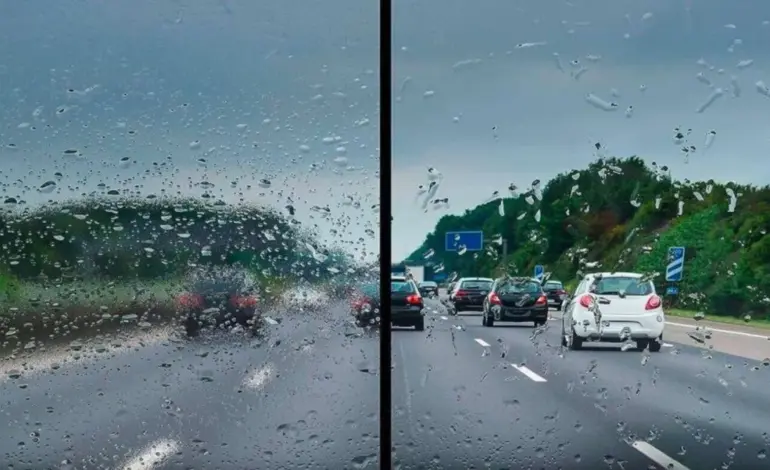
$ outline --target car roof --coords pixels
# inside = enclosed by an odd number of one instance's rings
[[[550,282],[557,283],[563,283],[562,281],[555,279],[549,279],[547,280],[546,280],[542,283],[546,284]]]
[[[521,277],[513,276],[509,278],[503,277],[499,278],[495,281],[502,281],[507,279],[524,280],[525,280],[533,282],[540,284],[539,280],[535,278],[531,278],[524,276]]]
[[[480,277],[462,277],[464,278],[460,278],[457,282],[470,281],[485,281],[494,282],[494,280],[490,278]]]
[[[643,278],[644,276],[643,274],[630,272],[599,272],[595,273],[589,273],[584,276],[584,280],[590,280],[594,279],[598,277],[607,278],[624,277],[639,278]]]

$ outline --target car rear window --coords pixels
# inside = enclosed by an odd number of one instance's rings
[[[522,282],[504,282],[497,288],[498,294],[504,295],[509,294],[536,294],[540,292],[541,286],[536,281],[524,281]]]
[[[492,285],[492,281],[463,281],[460,286],[461,289],[472,290],[487,290],[491,289]]]
[[[408,282],[396,281],[391,281],[391,293],[415,293],[414,288],[412,283]]]
[[[645,296],[653,293],[654,289],[651,281],[644,281],[637,277],[629,277],[618,276],[603,278],[595,283],[591,291],[597,295],[618,295],[622,292],[629,296]]]
[[[564,285],[560,282],[551,281],[546,283],[543,285],[544,290],[555,290],[562,289]]]
[[[438,285],[434,282],[427,281],[420,284],[421,287],[435,287]]]

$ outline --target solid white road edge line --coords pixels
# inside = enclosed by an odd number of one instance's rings
[[[515,364],[511,364],[514,368],[535,382],[543,383],[548,381],[547,380],[530,369],[525,366],[520,366]]]
[[[761,335],[757,334],[738,331],[722,329],[705,326],[705,328],[709,331],[727,334],[730,334],[754,338],[767,339],[769,335]],[[702,326],[698,325],[679,323],[666,321],[666,324],[679,327],[690,328],[690,329],[696,326]]]
[[[490,344],[487,343],[483,340],[479,338],[475,338],[475,341],[480,345],[483,347],[490,347]]]
[[[134,457],[123,466],[121,470],[148,470],[154,468],[162,463],[170,456],[179,451],[181,444],[177,441],[169,439],[161,439],[153,442],[142,450],[142,452]]]
[[[688,468],[659,450],[647,442],[643,441],[635,441],[630,445],[634,448],[662,467],[668,470],[689,470]]]

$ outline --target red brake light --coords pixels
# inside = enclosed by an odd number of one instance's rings
[[[656,295],[652,295],[647,301],[646,305],[645,306],[645,310],[653,310],[659,308],[661,305],[661,301],[660,297]]]
[[[582,307],[586,308],[590,308],[593,302],[592,296],[589,294],[588,294],[581,296],[581,297],[579,302]]]
[[[177,299],[178,304],[183,307],[187,307],[194,308],[199,306],[203,302],[199,295],[189,293],[185,293],[180,295]]]
[[[422,303],[422,299],[419,295],[413,294],[414,295],[409,295],[406,300],[409,305],[421,305]]]
[[[545,296],[540,296],[537,300],[535,304],[536,306],[547,304],[547,297]]]
[[[489,294],[489,301],[491,304],[500,305],[501,305],[501,301],[498,295],[494,292],[493,292]]]
[[[356,310],[358,310],[362,309],[364,305],[368,304],[371,302],[369,298],[365,297],[357,297],[359,298],[354,298],[351,302],[351,307]]]
[[[256,296],[236,296],[232,298],[232,303],[236,306],[240,308],[244,308],[255,307],[257,303],[257,299]]]

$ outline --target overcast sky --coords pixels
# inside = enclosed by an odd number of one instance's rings
[[[770,98],[757,92],[755,83],[761,79],[770,85],[770,60],[766,53],[770,38],[770,4],[760,0],[733,2],[721,0],[576,0],[572,1],[446,0],[397,1],[394,16],[394,186],[393,260],[401,260],[419,246],[444,213],[461,213],[488,199],[496,189],[505,195],[511,182],[525,189],[536,177],[545,181],[559,172],[582,168],[596,158],[594,142],[602,142],[608,155],[627,156],[635,154],[671,167],[674,178],[708,179],[760,184],[770,183],[770,165],[766,164],[770,148]],[[437,198],[449,197],[450,209],[424,212],[415,201],[418,185],[427,183],[427,167],[436,167],[444,176]],[[672,137],[676,126],[693,130],[688,141],[699,149],[687,163]],[[587,94],[620,104],[616,111],[604,111],[586,102]],[[724,94],[700,114],[696,112],[717,88],[723,88]],[[711,148],[704,149],[707,132],[717,131]],[[739,97],[733,97],[732,75],[740,88]],[[587,69],[576,80],[572,75],[583,66]],[[711,82],[711,86],[698,80],[698,72]],[[627,106],[633,106],[632,117],[626,117]],[[563,71],[558,66],[554,53],[559,56]]]
[[[206,191],[230,202],[242,200],[283,209],[289,203],[297,209],[297,219],[311,226],[318,223],[321,235],[376,255],[379,235],[375,204],[379,203],[378,156],[378,4],[348,0],[290,2],[241,0],[104,2],[95,0],[43,0],[34,2],[3,2],[0,6],[0,89],[2,96],[0,119],[0,198],[11,196],[33,203],[65,199],[100,190],[115,189],[142,195],[166,193],[200,197]],[[54,193],[39,193],[38,187],[51,179],[59,185]],[[325,221],[311,207],[328,205],[333,215]],[[259,187],[262,179],[271,180],[270,188]],[[69,149],[79,152],[73,156],[64,154]]]

